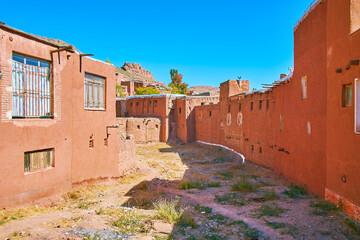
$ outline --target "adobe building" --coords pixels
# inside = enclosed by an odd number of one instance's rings
[[[195,117],[194,106],[217,104],[220,99],[217,97],[208,97],[204,96],[200,97],[190,96],[175,94],[158,94],[156,95],[136,95],[124,98],[117,99],[117,117],[156,117],[160,119],[161,124],[159,125],[160,131],[160,141],[165,142],[171,139],[178,138],[185,143],[195,141],[196,138],[195,133]],[[136,137],[135,133],[135,139],[139,139],[141,136]]]
[[[80,52],[70,45],[58,40],[49,39],[25,33],[1,23],[0,28],[0,133],[0,153],[0,207],[12,206],[39,198],[67,191],[71,188],[72,184],[90,179],[99,178],[118,177],[132,166],[134,159],[129,159],[124,162],[122,158],[122,151],[127,151],[125,146],[134,140],[121,138],[114,127],[116,122],[115,111],[115,71],[114,66],[88,57]]]
[[[360,71],[360,0],[320,0],[315,2],[298,22],[294,29],[294,72],[270,85],[264,85],[269,89],[246,94],[241,94],[237,81],[228,81],[220,85],[220,104],[211,106],[198,106],[195,109],[196,139],[203,141],[225,145],[245,155],[247,160],[273,169],[297,184],[305,185],[309,191],[342,206],[344,211],[360,220]]]

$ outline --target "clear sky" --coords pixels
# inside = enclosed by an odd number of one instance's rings
[[[183,80],[191,86],[202,85],[219,86],[220,83],[229,79],[235,79],[239,76],[250,81],[251,88],[261,88],[261,83],[269,83],[279,79],[280,73],[288,73],[288,67],[293,67],[293,27],[313,0],[225,0],[219,1],[175,0],[159,1],[155,0],[97,1],[37,1],[20,0],[16,1],[2,1],[1,8],[0,21],[26,32],[62,40],[73,45],[83,53],[93,53],[95,58],[106,61],[107,57],[114,66],[122,66],[124,62],[138,62],[146,69],[152,72],[156,80],[166,83],[170,82],[170,68],[178,69],[183,75]]]

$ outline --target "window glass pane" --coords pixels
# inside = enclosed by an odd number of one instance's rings
[[[18,54],[13,53],[13,60],[20,63],[25,63],[25,57]]]
[[[352,86],[347,86],[347,105],[351,105],[352,103]]]
[[[39,66],[39,60],[34,59],[32,58],[26,57],[26,64],[29,65],[35,66]]]

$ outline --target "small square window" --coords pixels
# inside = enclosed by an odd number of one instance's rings
[[[301,92],[302,100],[308,99],[307,98],[307,76],[303,76],[301,80]]]
[[[27,172],[34,172],[45,169],[49,168],[54,167],[54,149],[43,149],[45,150],[41,150],[29,152],[25,152],[24,155],[24,171]]]
[[[105,79],[106,78],[87,73],[85,73],[84,87],[85,95],[85,108],[88,109],[105,109]]]
[[[228,113],[230,113],[231,109],[231,105],[228,105]]]
[[[133,105],[133,103],[130,103],[130,107],[134,106]]]
[[[181,108],[179,108],[179,114],[181,114]]]
[[[241,107],[242,107],[240,102],[239,105],[239,112],[241,112]]]
[[[253,102],[251,102],[250,105],[250,110],[253,111]]]
[[[264,101],[260,100],[259,103],[259,110],[263,109],[262,108],[262,102]]]
[[[136,102],[136,106],[139,106],[139,102]]]
[[[342,95],[343,107],[347,107],[352,105],[352,84],[347,84],[343,85],[343,87],[342,91],[343,91]]]
[[[154,100],[153,104],[155,108],[157,105],[157,100]]]
[[[209,111],[209,117],[213,116],[212,115],[212,111]]]
[[[280,132],[283,132],[284,130],[284,119],[283,115],[280,115]]]

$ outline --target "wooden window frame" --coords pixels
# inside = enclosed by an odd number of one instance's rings
[[[87,110],[96,110],[105,111],[106,109],[106,78],[104,77],[89,73],[85,72],[84,79],[84,108]],[[97,96],[97,102],[95,101],[96,95],[96,89],[98,89]],[[89,94],[91,90],[93,90],[92,91],[91,95]],[[101,98],[101,94],[102,92],[102,96]]]
[[[54,148],[48,148],[50,149],[45,149],[33,151],[25,152],[24,155],[24,171],[26,174],[36,172],[42,171],[47,169],[54,168],[55,166],[55,161]],[[45,161],[43,159],[41,160],[35,158],[39,158],[41,153],[43,153],[44,154],[46,158]]]

